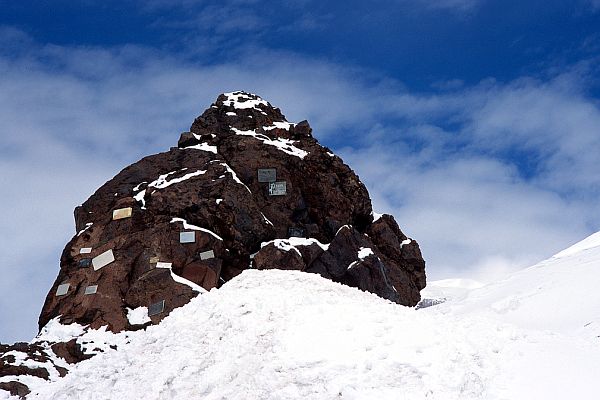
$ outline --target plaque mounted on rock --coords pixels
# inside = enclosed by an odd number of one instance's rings
[[[78,266],[81,268],[85,268],[89,267],[92,263],[92,259],[90,258],[85,258],[78,261]]]
[[[195,232],[193,231],[188,231],[184,232],[180,232],[180,243],[194,243],[196,239],[195,238]]]
[[[98,285],[90,285],[85,288],[84,295],[87,295],[96,294],[97,292]]]
[[[168,262],[157,262],[156,264],[156,268],[170,269],[172,267],[172,263]]]
[[[151,304],[148,308],[148,317],[152,316],[157,315],[163,312],[164,310],[165,304],[165,300],[164,300],[159,301],[159,302]]]
[[[149,263],[151,264],[155,264],[159,262],[159,258],[158,256],[154,256],[149,259]]]
[[[295,227],[292,227],[288,228],[288,237],[294,237],[305,238],[305,230],[302,228]]]
[[[273,182],[269,183],[269,186],[268,191],[270,196],[279,196],[286,195],[286,181],[279,181],[277,182]]]
[[[130,207],[126,207],[128,208],[124,208],[113,210],[113,220],[117,220],[131,217],[132,215],[132,208]]]
[[[213,250],[209,250],[200,253],[200,259],[203,260],[210,259],[215,257],[214,252]]]
[[[88,254],[92,252],[92,248],[88,247],[83,247],[85,248],[80,248],[80,249],[79,253],[82,254]]]
[[[265,169],[258,169],[258,182],[263,183],[268,183],[275,182],[276,180],[277,173],[275,168],[267,168]]]
[[[69,289],[70,285],[69,283],[67,283],[59,285],[56,291],[56,296],[62,296],[67,294]]]
[[[92,265],[93,263],[94,270],[98,270],[111,263],[115,260],[114,255],[112,251],[112,249],[110,249],[97,256],[92,259]]]

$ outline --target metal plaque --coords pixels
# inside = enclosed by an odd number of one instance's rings
[[[269,168],[267,169],[258,169],[258,182],[264,183],[269,182],[275,182],[276,180],[276,169],[274,168]]]
[[[172,267],[172,263],[164,262],[157,262],[156,264],[156,268],[160,268],[169,269]]]
[[[148,316],[153,316],[162,313],[164,310],[165,304],[165,300],[161,300],[161,301],[151,304],[148,308]]]
[[[194,243],[195,241],[195,232],[193,231],[187,231],[185,232],[180,232],[180,243]]]
[[[92,262],[92,259],[90,258],[85,258],[78,261],[78,266],[81,268],[86,268],[90,266]]]
[[[214,252],[213,250],[208,250],[210,251],[205,251],[200,253],[200,259],[203,260],[210,259],[215,257]]]
[[[84,295],[96,294],[97,292],[98,285],[90,285],[85,288]]]
[[[288,228],[288,237],[294,237],[305,238],[305,230],[302,228],[295,227],[292,227]]]
[[[275,182],[269,183],[269,195],[272,196],[286,195],[286,181],[277,181],[279,182]]]
[[[88,254],[92,252],[92,248],[86,247],[84,248],[80,248],[80,252],[78,253],[83,254]]]
[[[92,259],[92,263],[94,268],[94,270],[98,270],[109,264],[115,260],[114,255],[112,251],[112,249],[110,249]]]
[[[154,256],[149,259],[149,263],[151,264],[155,264],[159,262],[159,258],[158,256]]]
[[[67,284],[63,284],[59,285],[56,291],[56,296],[59,296],[66,295],[68,292],[70,285],[69,283],[65,283]]]
[[[128,208],[124,208],[113,210],[113,220],[117,220],[131,217],[132,215],[132,208],[130,207],[126,207]]]

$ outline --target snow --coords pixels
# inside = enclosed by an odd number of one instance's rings
[[[267,131],[272,130],[277,128],[278,129],[291,130],[289,129],[295,125],[293,123],[285,122],[279,122],[275,121],[269,126],[264,126],[263,129]]]
[[[89,229],[93,224],[93,223],[89,222],[91,223],[86,223],[85,227],[77,233],[77,236],[79,236]]]
[[[224,239],[212,231],[208,229],[196,226],[197,225],[189,224],[186,219],[173,217],[170,223],[173,223],[182,222],[183,224],[184,229],[187,229],[201,231],[207,233],[211,235],[217,239],[222,241]]]
[[[178,183],[182,182],[194,177],[205,174],[208,171],[204,170],[198,170],[184,175],[180,177],[169,180],[167,178],[172,175],[180,171],[176,171],[170,172],[166,174],[160,175],[159,178],[149,184],[148,183],[148,187],[154,187],[158,189],[163,189],[172,185]],[[188,169],[186,168],[180,170],[183,171]]]
[[[144,189],[134,196],[134,199],[137,201],[142,203],[142,205],[141,209],[146,209],[145,204],[145,199],[146,189]]]
[[[564,250],[558,253],[553,256],[555,258],[560,258],[576,254],[577,253],[600,246],[600,232],[598,232]]]
[[[216,204],[219,205],[223,200],[224,199],[216,199]]]
[[[251,193],[252,193],[248,187],[239,179],[235,171],[226,163],[219,163],[222,165],[226,168],[227,172],[230,173],[235,182],[245,187],[248,192]]]
[[[401,247],[402,247],[411,243],[413,241],[410,239],[406,239],[401,242]]]
[[[201,143],[181,148],[182,150],[193,149],[209,152],[216,154],[217,154],[217,146],[210,145],[207,143],[203,142]]]
[[[375,222],[380,219],[383,215],[383,214],[378,213],[374,211],[372,211],[373,218],[373,222]]]
[[[142,306],[134,309],[128,308],[127,318],[130,324],[135,325],[142,325],[146,323],[151,321],[148,315],[148,308]]]
[[[251,130],[243,131],[233,127],[230,128],[235,134],[245,136],[251,136],[267,145],[273,146],[277,148],[287,154],[298,157],[302,159],[309,153],[299,148],[293,145],[297,142],[292,140],[283,138],[272,139],[265,135],[263,135]]]
[[[79,336],[78,342],[100,348],[103,352],[74,366],[66,377],[47,382],[32,379],[30,399],[96,399],[107,398],[138,399],[194,398],[211,399],[317,400],[326,399],[494,399],[596,399],[600,390],[598,375],[600,367],[600,246],[581,246],[577,252],[549,259],[498,282],[486,285],[466,280],[446,280],[434,284],[438,289],[462,291],[460,295],[441,304],[421,309],[403,307],[370,294],[322,278],[316,274],[277,270],[247,270],[221,287],[193,299],[186,305],[171,312],[160,324],[141,331],[112,334],[103,329],[85,331],[81,326],[64,326],[53,320],[42,330],[42,337],[57,339]],[[293,246],[297,238],[279,239],[282,246]]]
[[[233,107],[236,109],[255,109],[259,111],[263,111],[257,106],[261,105],[267,107],[271,106],[267,102],[255,95],[249,95],[245,93],[240,91],[235,91],[237,92],[224,93],[226,100],[222,103],[227,106]]]
[[[370,255],[374,255],[374,254],[371,248],[369,248],[361,247],[358,252],[358,257],[361,261]]]
[[[325,251],[329,248],[329,244],[324,244],[314,238],[309,238],[291,237],[286,239],[277,239],[270,241],[261,243],[261,249],[269,244],[272,244],[279,249],[286,251],[295,251],[301,256],[300,252],[296,246],[309,246],[315,243]]]

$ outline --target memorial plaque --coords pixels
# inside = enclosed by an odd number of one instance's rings
[[[294,237],[305,238],[305,231],[303,228],[291,227],[289,228],[288,229],[288,237]]]
[[[56,296],[59,296],[66,295],[68,292],[70,285],[69,283],[65,283],[67,284],[63,284],[59,285],[56,291]]]
[[[126,207],[128,208],[124,208],[113,210],[113,220],[117,220],[131,217],[132,215],[132,208],[130,207]]]
[[[188,231],[186,232],[180,232],[180,243],[194,243],[195,241],[195,232],[193,231]]]
[[[98,270],[109,264],[115,260],[114,255],[111,248],[111,250],[108,250],[92,259],[92,263],[94,268],[94,270]]]
[[[97,292],[98,285],[90,285],[85,288],[84,295],[96,294]]]
[[[169,269],[172,267],[172,263],[164,262],[157,262],[156,264],[156,268],[160,268]]]
[[[159,262],[159,258],[158,256],[154,256],[149,259],[149,263],[151,264],[155,264]]]
[[[200,259],[203,260],[210,259],[215,257],[214,252],[213,250],[208,250],[210,251],[205,251],[200,253]]]
[[[264,183],[271,182],[275,182],[276,180],[276,169],[274,168],[269,168],[267,169],[258,169],[258,182]]]
[[[148,308],[148,316],[153,316],[161,313],[164,311],[165,301],[166,300],[161,300],[161,301],[151,304]]]
[[[83,254],[88,254],[92,252],[92,248],[86,247],[84,248],[80,248],[80,252],[78,253]]]
[[[79,260],[78,264],[80,268],[86,268],[90,266],[92,262],[92,259],[90,258],[85,258],[80,260]]]
[[[286,181],[277,181],[279,182],[275,182],[269,183],[269,195],[271,196],[275,196],[286,195]]]

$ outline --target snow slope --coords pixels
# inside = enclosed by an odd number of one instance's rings
[[[203,294],[145,331],[113,334],[102,331],[87,331],[77,341],[102,348],[105,352],[78,364],[68,375],[49,384],[41,381],[31,385],[34,399],[303,399],[545,399],[597,399],[600,391],[600,243],[585,245],[524,270],[502,281],[482,287],[477,284],[439,305],[417,310],[396,305],[375,296],[306,273],[275,270],[264,271],[248,270],[220,289]],[[78,327],[64,327],[54,321],[41,338],[66,337],[82,334]],[[446,287],[464,287],[466,282],[446,282]],[[109,344],[117,344],[118,350],[110,349]]]

